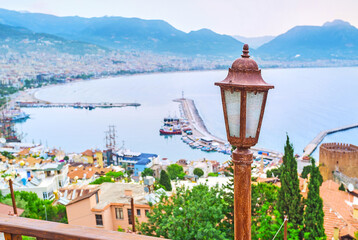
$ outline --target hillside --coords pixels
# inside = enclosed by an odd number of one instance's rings
[[[206,29],[186,33],[175,28],[166,22],[161,20],[145,20],[137,18],[109,17],[88,18],[76,17],[59,17],[47,14],[29,13],[21,13],[4,9],[0,9],[0,23],[14,26],[23,27],[35,32],[41,32],[56,35],[67,39],[76,40],[93,43],[112,48],[126,50],[142,50],[163,53],[172,53],[178,55],[203,55],[226,56],[235,56],[240,55],[243,43],[227,35],[221,35]]]
[[[14,27],[6,25],[0,24],[0,53],[5,54],[10,52],[27,53],[36,51],[37,52],[57,53],[82,54],[92,54],[103,53],[106,49],[95,45],[71,40],[67,40],[53,35],[41,33],[36,33],[29,30],[25,28],[18,27]]]
[[[269,60],[280,60],[284,61],[291,60],[307,61],[327,59],[335,60],[336,59],[340,60],[349,59],[358,59],[358,29],[346,22],[339,20],[334,20],[336,21],[326,23],[322,26],[298,26],[291,29],[287,32],[280,35],[271,41],[258,48],[257,51],[262,59]]]

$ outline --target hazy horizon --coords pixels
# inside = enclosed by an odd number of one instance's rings
[[[296,26],[301,25],[311,25],[320,26],[327,22],[339,19],[346,21],[354,26],[358,26],[358,16],[355,9],[358,9],[358,1],[352,0],[319,0],[315,1],[303,0],[297,0],[289,2],[284,0],[254,0],[250,1],[232,0],[225,0],[221,2],[210,0],[197,0],[191,1],[187,0],[170,2],[163,0],[153,0],[151,1],[137,0],[126,1],[122,0],[78,0],[74,1],[68,0],[59,1],[49,0],[24,0],[8,1],[0,0],[0,8],[18,11],[25,11],[35,13],[42,13],[60,16],[98,17],[107,16],[134,17],[145,19],[158,19],[163,20],[180,30],[187,32],[198,30],[203,28],[207,28],[221,34],[236,35],[247,37],[276,36],[283,33]]]

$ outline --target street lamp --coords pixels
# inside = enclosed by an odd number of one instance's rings
[[[249,55],[249,45],[244,44],[242,58],[235,60],[229,70],[227,77],[223,81],[214,83],[220,87],[227,135],[229,143],[237,148],[232,152],[232,160],[234,164],[234,213],[235,235],[235,240],[251,240],[251,166],[253,158],[252,152],[248,149],[257,143],[259,135],[267,98],[268,90],[275,87],[268,84],[262,79],[261,72],[257,64]]]

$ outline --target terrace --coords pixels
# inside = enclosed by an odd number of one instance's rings
[[[54,239],[63,240],[97,240],[102,239],[113,240],[117,239],[126,240],[154,240],[159,238],[150,237],[141,235],[126,233],[105,230],[81,226],[76,226],[46,221],[32,219],[5,215],[0,215],[0,232],[4,232],[4,240],[21,240],[23,236],[30,236],[35,238],[38,240]]]

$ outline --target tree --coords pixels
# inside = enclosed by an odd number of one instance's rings
[[[280,177],[281,183],[281,188],[278,195],[278,209],[281,215],[282,216],[287,215],[290,223],[292,223],[295,229],[300,229],[302,225],[303,217],[303,209],[302,196],[300,192],[299,185],[299,181],[297,171],[297,162],[294,156],[294,150],[292,145],[289,140],[289,137],[287,136],[286,144],[284,150],[283,163],[280,168],[281,168],[281,173]]]
[[[345,191],[346,190],[342,182],[339,188],[340,191]]]
[[[145,168],[141,174],[142,177],[151,176],[155,175],[154,174],[154,171],[150,168]]]
[[[37,219],[46,220],[46,214],[47,212],[47,220],[56,222],[67,223],[66,207],[62,205],[52,205],[53,201],[47,200],[43,200],[38,197],[36,193],[23,191],[19,192],[20,191],[15,191],[14,196],[15,194],[15,200],[18,207],[24,209],[24,211],[21,216],[23,217]],[[12,205],[11,193],[9,193],[1,199],[1,202],[8,205]],[[46,212],[45,211],[45,207],[46,205]]]
[[[123,172],[117,172],[109,171],[111,172],[107,172],[105,175],[108,177],[109,177],[116,179],[121,178],[125,175],[124,174]]]
[[[273,174],[271,170],[267,170],[266,173],[267,178],[272,178],[273,176]]]
[[[308,175],[311,171],[311,165],[306,165],[308,166],[304,166],[303,171],[302,169],[301,177],[305,179],[307,179]]]
[[[184,173],[183,168],[183,167],[177,164],[172,164],[167,167],[167,171],[171,180],[173,180],[177,178],[180,174]]]
[[[199,168],[195,168],[193,172],[195,176],[196,174],[199,178],[204,175],[204,171],[203,170]]]
[[[324,218],[323,205],[323,201],[320,195],[320,187],[322,183],[320,174],[319,169],[315,164],[315,160],[311,157],[311,167],[310,178],[308,186],[308,193],[307,198],[305,202],[306,206],[304,214],[304,239],[326,239],[325,231],[323,226]]]
[[[115,182],[111,179],[113,178],[109,176],[102,176],[96,179],[90,183],[88,184],[93,185],[97,185],[98,183],[98,185],[103,183],[106,182]]]
[[[163,186],[164,186],[166,191],[171,191],[172,189],[171,182],[167,173],[165,170],[161,170],[159,184]]]
[[[221,227],[219,226],[222,220],[225,216],[223,212],[224,200],[221,198],[222,194],[222,190],[217,186],[211,188],[206,185],[199,185],[194,187],[190,190],[186,188],[176,188],[176,194],[170,198],[166,195],[162,195],[158,204],[154,205],[148,215],[148,222],[140,224],[138,229],[142,234],[176,240],[189,239],[201,240],[208,239],[216,239],[218,240],[229,239]]]

